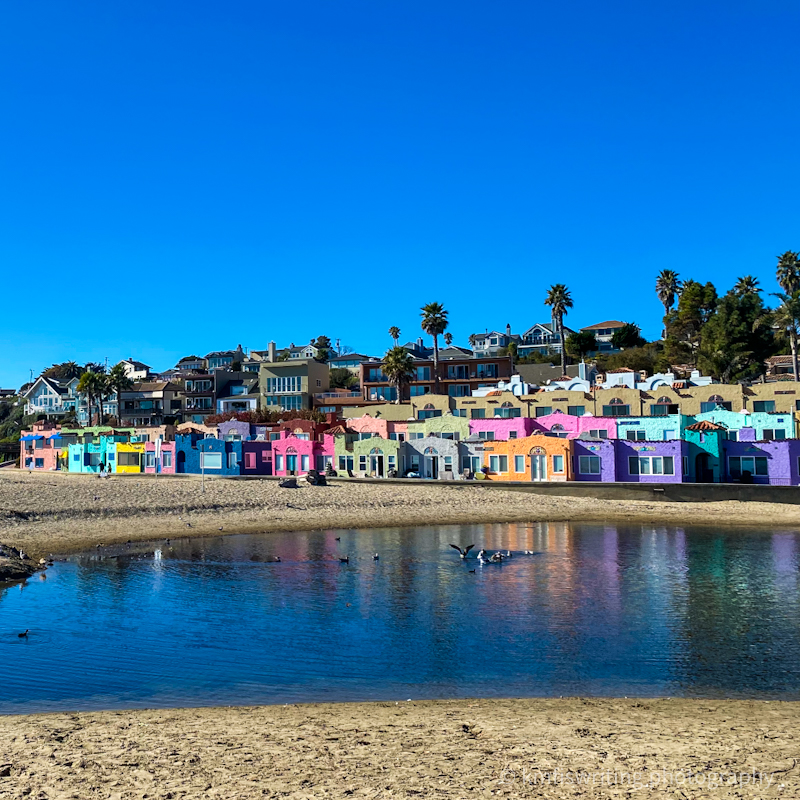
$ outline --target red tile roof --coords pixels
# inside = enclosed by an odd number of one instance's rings
[[[725,426],[714,423],[707,420],[703,420],[686,427],[686,430],[693,431],[707,432],[712,431],[723,431],[728,429]]]

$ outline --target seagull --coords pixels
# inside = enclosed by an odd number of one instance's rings
[[[23,633],[19,633],[18,636],[18,638],[26,638],[28,637],[29,629],[26,629]]]
[[[341,537],[337,537],[336,536],[335,541],[341,541]]]
[[[223,527],[221,526],[217,529],[220,531],[224,530],[223,529]]]
[[[509,558],[511,558],[513,554],[512,555],[511,551],[507,551],[506,553],[506,557]]]
[[[377,553],[376,552],[373,556],[373,560],[379,560],[379,554]]]
[[[469,552],[474,546],[474,544],[470,545],[463,549],[459,546],[451,543],[450,546],[455,549],[460,553],[460,559],[466,559]]]
[[[187,528],[191,528],[192,527],[191,523],[188,523],[187,521],[186,526]]]
[[[470,575],[471,574],[475,574],[476,572],[476,571],[474,568],[473,570],[469,570]]]
[[[502,563],[503,556],[501,552],[493,553],[489,560],[489,563]]]
[[[275,556],[274,561],[276,563],[281,563],[281,559],[280,556]]]
[[[484,550],[483,548],[479,551],[478,556],[478,558],[481,559],[485,558],[486,554],[485,548]]]
[[[525,549],[524,554],[529,555],[533,555],[534,553],[535,552],[530,550],[526,550]]]
[[[342,557],[339,558],[340,562],[341,563],[345,563],[349,564],[349,555],[342,558]]]

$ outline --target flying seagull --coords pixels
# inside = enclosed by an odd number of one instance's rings
[[[459,546],[451,543],[450,546],[459,551],[461,559],[466,559],[469,552],[474,546],[474,544],[472,544],[463,549]]]

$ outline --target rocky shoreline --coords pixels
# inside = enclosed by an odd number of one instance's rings
[[[45,568],[47,563],[45,559],[35,561],[22,551],[12,546],[0,543],[0,584],[24,580],[30,577],[38,571]]]

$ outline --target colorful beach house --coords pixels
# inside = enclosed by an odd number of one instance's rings
[[[727,439],[736,440],[743,437],[749,440],[764,441],[788,439],[796,438],[796,426],[794,415],[790,413],[782,413],[744,410],[740,411],[730,411],[721,407],[695,415],[694,421],[709,421],[725,427],[728,432]],[[753,436],[748,436],[744,429],[751,429],[755,432]]]
[[[724,446],[726,481],[753,484],[784,485],[797,486],[800,482],[800,440],[796,439],[765,441],[726,441]]]
[[[618,417],[614,419],[617,427],[617,438],[630,441],[668,441],[682,438],[687,426],[694,422],[694,418],[680,414],[669,414],[656,416]]]
[[[684,431],[684,453],[686,457],[684,468],[684,473],[690,482],[706,483],[721,482],[723,478],[724,468],[724,457],[723,446],[727,439],[727,429],[723,426],[706,420],[702,420],[686,427]]]
[[[485,474],[488,480],[541,482],[546,481],[567,481],[573,479],[571,440],[539,433],[535,433],[528,437],[503,441],[485,442],[483,451],[484,465],[488,470]]]
[[[310,469],[325,470],[329,464],[333,463],[335,452],[334,436],[327,434],[323,434],[321,442],[311,438],[309,434],[304,432],[294,433],[287,433],[283,430],[281,438],[271,442],[273,458],[273,473],[278,476],[293,476],[307,474]]]
[[[572,439],[573,480],[580,481],[603,482],[613,482],[617,480],[617,440],[612,438],[598,438],[583,432],[578,438]]]
[[[35,422],[30,431],[22,431],[20,438],[20,466],[25,469],[40,471],[54,471],[61,470],[64,465],[66,448],[59,429],[54,423],[46,421]]]
[[[681,483],[685,477],[685,469],[688,465],[688,459],[684,457],[687,450],[686,443],[679,439],[644,441],[620,439],[615,442],[616,454],[616,481],[640,483]]]
[[[273,474],[273,460],[272,445],[270,441],[262,440],[246,440],[242,441],[242,453],[241,474],[253,476],[268,476]]]
[[[144,464],[144,472],[147,474],[175,474],[177,469],[176,448],[174,441],[168,442],[159,441],[153,442],[144,442],[145,449],[144,454],[145,459]]]
[[[240,465],[242,453],[242,441],[225,441],[195,433],[176,436],[175,440],[177,473],[216,475],[232,476],[240,474]]]
[[[436,436],[426,436],[415,439],[413,435],[405,444],[404,451],[403,475],[410,473],[426,479],[454,479],[459,468],[461,451],[458,439]]]
[[[505,440],[519,438],[524,438],[531,435],[536,430],[544,430],[537,420],[526,417],[515,417],[513,418],[494,418],[470,419],[468,423],[471,436],[476,436],[481,440]]]
[[[534,420],[539,430],[547,431],[561,438],[574,439],[580,436],[585,435],[598,439],[613,439],[617,437],[617,426],[616,419],[611,417],[597,417],[590,415],[573,415],[556,410],[549,414],[540,416]]]

